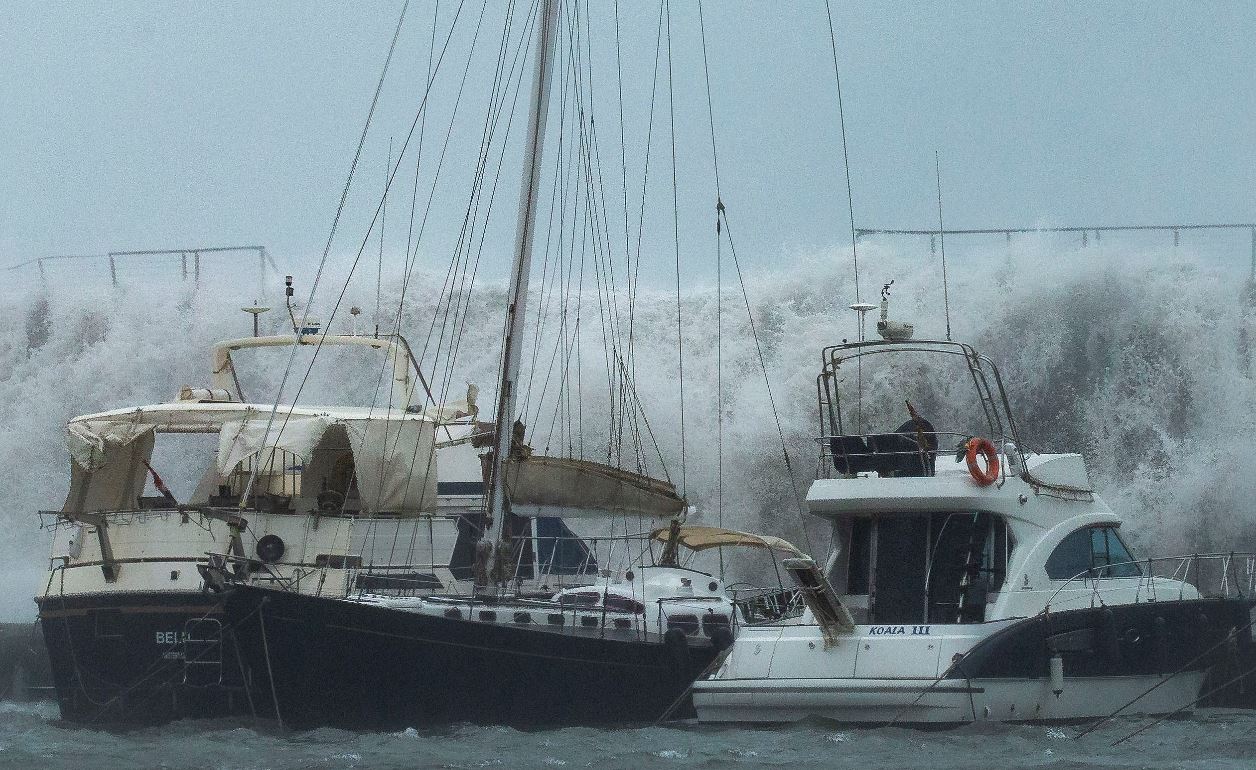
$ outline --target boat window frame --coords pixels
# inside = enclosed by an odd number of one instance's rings
[[[850,516],[840,529],[844,530],[843,559],[831,559],[830,579],[841,578],[844,596],[866,596],[869,623],[935,623],[941,605],[935,606],[935,598],[955,589],[961,597],[955,609],[956,615],[975,612],[984,618],[984,609],[1007,584],[1007,569],[1018,546],[1007,516],[997,511],[983,510],[941,511],[862,513]],[[922,518],[924,527],[923,582],[919,587],[921,618],[912,620],[878,618],[878,563],[881,559],[881,519]],[[962,573],[968,568],[951,570],[945,575],[937,571],[937,560],[943,556],[939,551],[951,522],[964,520],[975,523],[979,518],[984,521],[979,525],[981,542],[974,554],[978,560],[973,567],[974,578],[966,583]],[[948,543],[947,548],[952,549],[962,541],[971,541],[971,532],[962,530],[956,543]],[[933,582],[945,576],[949,579],[943,588]],[[949,581],[954,576],[961,581],[956,589]],[[981,622],[972,618],[961,622]],[[966,602],[973,604],[965,611]]]

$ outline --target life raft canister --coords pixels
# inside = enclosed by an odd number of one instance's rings
[[[992,484],[998,479],[1000,472],[1000,466],[997,449],[989,439],[975,437],[969,439],[966,445],[966,458],[967,466],[972,477],[979,486],[988,486]],[[982,469],[978,462],[979,454],[984,458],[986,467]]]

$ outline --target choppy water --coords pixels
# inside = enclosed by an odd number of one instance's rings
[[[853,729],[817,722],[772,729],[685,726],[610,730],[579,728],[526,732],[500,727],[459,726],[366,735],[326,729],[289,735],[232,722],[190,721],[118,735],[61,724],[54,705],[0,703],[0,768],[258,768],[557,768],[722,767],[929,768],[933,770],[992,768],[1251,768],[1256,765],[1256,712],[1202,709],[1190,718],[1166,722],[1116,747],[1111,743],[1144,725],[1146,720],[1120,719],[1077,741],[1078,728],[1064,727],[986,725],[927,732],[901,728]]]

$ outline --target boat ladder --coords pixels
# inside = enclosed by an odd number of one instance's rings
[[[183,684],[192,687],[212,687],[222,684],[222,625],[219,620],[212,618],[196,618],[186,620],[182,637],[184,656]]]

